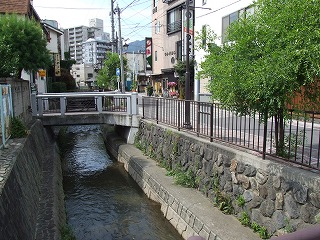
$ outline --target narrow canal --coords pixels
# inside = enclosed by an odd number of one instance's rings
[[[63,180],[67,218],[68,223],[74,233],[77,240],[111,240],[115,239],[124,240],[128,239],[165,240],[180,240],[182,238],[168,221],[164,217],[160,210],[160,205],[152,201],[145,196],[143,192],[123,168],[122,164],[112,161],[106,150],[104,143],[103,138],[98,126],[70,126],[60,140],[60,145],[65,146],[61,150],[63,153]]]

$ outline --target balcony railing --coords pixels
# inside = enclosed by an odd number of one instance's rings
[[[180,19],[179,21],[171,22],[173,23],[168,23],[167,28],[167,33],[171,33],[179,31],[182,29],[182,24]]]

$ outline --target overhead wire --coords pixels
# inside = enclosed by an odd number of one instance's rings
[[[234,2],[233,2],[218,9],[212,11],[208,13],[198,16],[196,17],[198,18],[202,18],[200,17],[206,16],[219,11],[230,6],[234,5],[234,4],[239,2],[243,0],[238,0]]]
[[[153,28],[153,23],[158,19],[153,19],[153,20],[143,25],[139,25],[142,23],[136,23],[132,22],[131,27],[127,27],[133,30],[128,33],[126,35],[130,36],[134,33],[136,34],[143,31],[144,29]],[[36,6],[34,7],[41,8],[61,9],[72,10],[108,10],[108,8],[82,7],[65,7],[45,6]],[[121,12],[129,8],[135,8],[133,7],[146,3],[151,1],[149,0],[144,1],[138,0],[133,0],[123,8],[122,7]],[[214,10],[202,15],[198,16],[196,16],[196,18],[200,18],[214,13],[233,5],[243,0],[238,0],[236,1],[231,3]],[[158,9],[158,12],[163,11],[158,17],[159,19],[167,14],[167,10],[166,12],[163,7],[162,9]],[[132,16],[126,18],[126,21],[123,17],[122,20],[127,26],[131,24],[127,23],[128,19],[129,19],[135,16],[134,15],[130,15]],[[148,6],[138,12],[139,13],[151,7],[153,5],[148,5]],[[132,26],[132,25],[137,25],[133,27]],[[145,18],[149,18],[147,17],[145,16]]]

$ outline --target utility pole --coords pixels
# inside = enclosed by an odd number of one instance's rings
[[[124,65],[123,61],[122,44],[121,27],[120,8],[119,10],[118,4],[115,10],[118,14],[118,23],[119,31],[118,29],[119,35],[119,46],[120,64],[120,72],[121,80],[120,78],[121,84],[121,92],[124,93],[125,93],[125,89],[124,74]]]
[[[114,35],[115,31],[114,20],[114,0],[111,0],[111,13],[110,11],[111,19],[111,45],[112,53],[116,52],[115,51],[115,39]]]
[[[185,82],[185,120],[184,127],[187,128],[192,128],[190,121],[190,99],[191,101],[190,92],[190,45],[189,40],[191,39],[190,30],[190,0],[186,0],[186,17],[185,15],[186,23],[186,32],[185,37],[186,45],[185,43],[186,49],[186,63]]]

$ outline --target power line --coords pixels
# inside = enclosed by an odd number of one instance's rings
[[[236,1],[227,5],[224,6],[218,9],[214,10],[210,12],[197,17],[198,18],[202,18],[200,17],[206,16],[210,14],[214,13],[230,6],[238,2],[242,1],[243,0],[240,0]]]
[[[46,6],[35,6],[33,7],[40,8],[54,9],[58,9],[73,10],[106,10],[109,8],[91,8],[85,7],[87,8],[75,7],[62,7]]]

